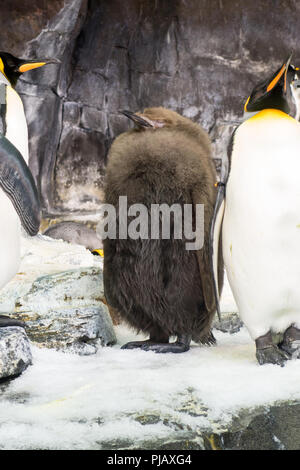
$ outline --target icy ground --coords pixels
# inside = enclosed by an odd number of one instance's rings
[[[232,418],[243,410],[300,399],[299,375],[300,371],[300,361],[289,361],[284,368],[273,365],[259,366],[256,361],[254,344],[244,328],[232,335],[218,331],[214,332],[219,345],[210,348],[193,345],[190,351],[177,355],[159,355],[152,352],[120,350],[120,345],[137,338],[135,334],[124,326],[118,326],[116,330],[118,342],[115,346],[102,348],[95,355],[80,356],[32,346],[33,364],[19,377],[7,383],[0,383],[0,449],[101,449],[144,448],[157,449],[161,443],[176,442],[185,442],[199,435],[199,449],[203,433],[221,433],[229,428]],[[86,266],[99,266],[100,260],[94,257],[82,247],[67,245],[62,242],[52,242],[41,237],[23,241],[23,258],[20,273],[11,281],[1,302],[14,305],[15,299],[28,289],[28,285],[38,276]],[[236,308],[227,282],[222,297],[221,308],[223,312],[235,312]]]
[[[216,331],[218,346],[208,348],[194,345],[189,352],[177,355],[160,355],[150,352],[120,350],[120,345],[136,336],[123,326],[118,326],[116,330],[119,344],[111,348],[104,348],[93,356],[78,356],[45,349],[33,348],[33,365],[26,370],[22,376],[5,385],[0,385],[1,396],[0,405],[0,449],[88,449],[142,447],[144,442],[166,441],[181,433],[206,429],[210,432],[225,429],[233,416],[242,409],[274,403],[281,400],[300,399],[299,375],[300,371],[300,361],[292,360],[283,368],[273,365],[260,366],[256,363],[254,345],[245,329],[233,335]]]

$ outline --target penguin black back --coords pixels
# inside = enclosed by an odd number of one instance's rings
[[[207,134],[200,126],[172,111],[161,108],[148,108],[141,114],[123,112],[139,126],[119,136],[113,143],[109,153],[105,189],[105,202],[118,208],[119,196],[127,195],[129,205],[140,203],[147,207],[149,214],[152,204],[178,204],[182,207],[186,204],[204,204],[204,248],[197,251],[186,250],[186,238],[175,239],[171,229],[171,239],[104,239],[104,277],[105,293],[108,303],[119,311],[122,318],[137,330],[150,334],[150,341],[130,343],[125,347],[140,347],[158,352],[180,352],[187,350],[191,337],[198,342],[208,343],[213,341],[210,328],[215,308],[209,258],[209,228],[213,213],[216,195],[215,181],[216,175],[211,156],[210,142]],[[221,291],[223,279],[222,255],[220,249],[219,264],[219,282]],[[170,335],[177,335],[177,343],[167,344]]]

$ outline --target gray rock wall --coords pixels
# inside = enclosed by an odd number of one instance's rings
[[[241,119],[243,105],[254,84],[280,64],[290,52],[294,50],[294,63],[300,62],[298,43],[300,36],[300,3],[295,0],[257,0],[251,3],[240,0],[100,0],[22,0],[1,1],[0,30],[1,48],[21,56],[40,57],[49,56],[61,59],[61,66],[53,65],[27,73],[19,83],[18,88],[24,102],[29,125],[30,139],[30,165],[42,195],[44,215],[63,215],[71,211],[86,212],[96,211],[102,199],[102,188],[107,151],[113,138],[130,127],[127,119],[118,114],[120,109],[138,110],[150,106],[160,105],[171,108],[199,122],[209,132],[214,143],[214,156],[218,165],[224,154],[229,136],[233,128]]]

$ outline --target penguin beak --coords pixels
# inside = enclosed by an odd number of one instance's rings
[[[119,112],[124,115],[130,119],[137,125],[141,127],[154,127],[153,124],[151,124],[150,120],[149,122],[138,115],[134,113],[130,112],[132,111],[130,111],[124,110]]]
[[[52,64],[59,64],[62,62],[57,59],[46,59],[43,61],[38,62],[36,61],[24,61],[18,68],[18,72],[23,73],[34,69],[39,68],[45,65]]]
[[[292,57],[292,53],[283,64],[278,72],[276,72],[275,76],[273,76],[267,87],[267,92],[270,92],[277,84],[283,80],[284,85],[283,89],[286,94],[287,88],[287,74]]]

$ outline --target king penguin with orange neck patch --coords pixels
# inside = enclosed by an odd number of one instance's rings
[[[225,178],[226,188],[225,204],[219,206],[225,206],[222,231],[223,255],[228,277],[241,317],[256,345],[256,356],[259,364],[271,363],[284,366],[286,359],[300,357],[300,178],[300,124],[291,115],[293,111],[291,85],[295,75],[295,68],[290,65],[290,56],[279,69],[268,79],[255,87],[245,105],[245,121],[234,131],[229,148],[229,171]],[[283,334],[283,341],[278,344],[273,343],[274,334]]]

